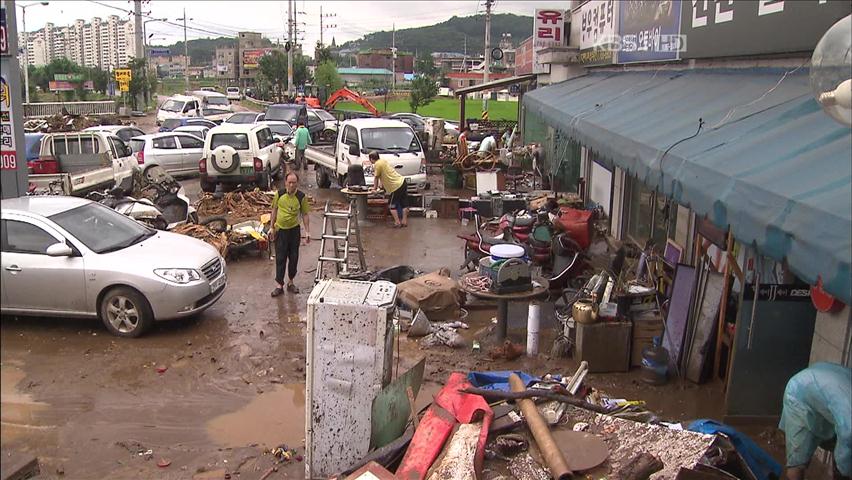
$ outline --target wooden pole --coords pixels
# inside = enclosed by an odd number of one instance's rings
[[[721,349],[725,332],[725,326],[726,310],[728,299],[729,285],[731,277],[733,256],[730,253],[733,247],[733,241],[732,228],[729,228],[726,244],[726,258],[723,281],[723,289],[717,325],[716,349],[714,359],[714,374],[716,378],[720,378],[721,353]]]

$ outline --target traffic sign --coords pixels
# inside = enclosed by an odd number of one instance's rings
[[[132,79],[132,69],[115,69],[114,72],[114,76],[118,86],[119,91],[125,92],[129,91],[130,83]]]

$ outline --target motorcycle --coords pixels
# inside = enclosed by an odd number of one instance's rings
[[[123,189],[117,187],[111,190],[103,192],[97,191],[90,193],[87,198],[105,205],[125,215],[159,230],[167,230],[185,223],[198,223],[198,215],[185,193],[183,187],[170,175],[158,166],[153,166],[146,169],[145,173],[137,183],[141,183],[137,189],[140,194],[138,198],[125,195]]]

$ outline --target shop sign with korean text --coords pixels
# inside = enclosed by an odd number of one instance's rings
[[[132,79],[132,69],[114,69],[114,75],[119,91],[124,92],[128,92],[130,88],[130,83]]]
[[[660,2],[644,1],[628,2],[622,3],[618,25],[618,34],[617,63],[627,63],[677,60],[681,51],[687,47],[685,38],[680,35],[681,21],[681,0],[671,0]],[[692,3],[688,0],[683,3]]]
[[[555,9],[536,9],[535,13],[533,33],[533,66],[532,73],[537,74],[550,72],[550,66],[547,64],[540,63],[538,52],[543,49],[553,47],[565,45],[567,33],[565,29],[566,11]]]
[[[620,1],[614,0],[591,0],[573,11],[571,19],[571,36],[579,40],[579,53],[571,62],[582,65],[602,65],[614,63],[615,42],[618,23],[619,11],[622,5]]]
[[[2,133],[0,133],[0,169],[5,170],[17,170],[18,167],[17,162],[15,140],[15,132],[13,111],[10,84],[7,80],[5,71],[0,77],[0,129],[2,129]]]
[[[686,50],[681,53],[680,58],[705,58],[800,52],[811,52],[824,34],[834,23],[852,13],[852,2],[845,0],[810,0],[806,1],[790,0],[752,0],[748,1],[718,0],[682,1],[681,32],[688,42]]]

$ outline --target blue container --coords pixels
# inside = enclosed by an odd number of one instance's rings
[[[668,363],[669,355],[667,350],[661,346],[661,337],[654,337],[652,347],[645,348],[642,352],[642,362],[640,378],[646,383],[653,385],[661,385],[666,383],[667,379]]]

